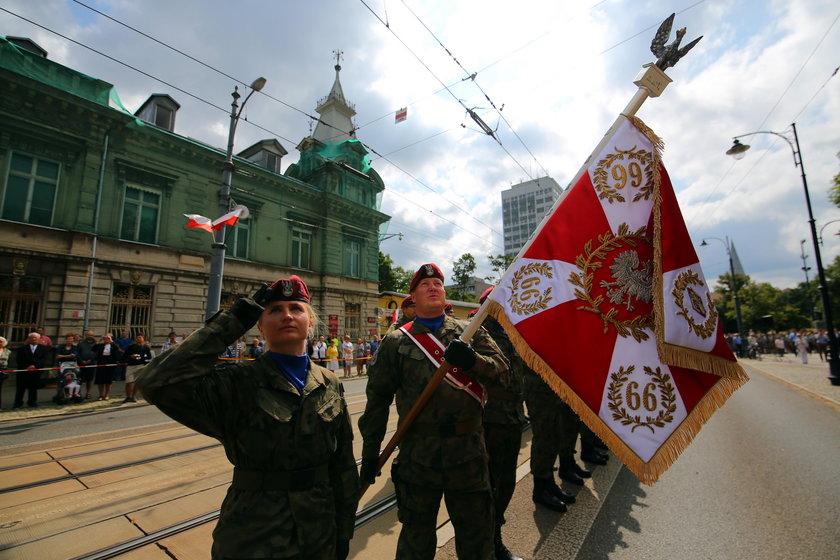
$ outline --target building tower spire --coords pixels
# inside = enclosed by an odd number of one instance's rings
[[[334,83],[328,95],[320,100],[316,109],[320,117],[312,135],[316,140],[325,143],[339,142],[356,138],[352,118],[356,114],[354,105],[348,102],[344,95],[339,76],[341,69],[340,63],[343,58],[343,51],[334,49],[333,54],[336,61],[334,68],[336,73]]]

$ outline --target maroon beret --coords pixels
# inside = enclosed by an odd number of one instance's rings
[[[471,311],[470,312],[468,316],[470,318],[471,318],[477,314],[478,310],[479,309],[475,309]]]
[[[479,300],[478,300],[480,304],[483,304],[494,288],[495,287],[491,287],[487,289],[480,295]]]
[[[422,280],[428,278],[439,278],[443,283],[444,276],[440,268],[436,265],[432,263],[421,265],[412,278],[409,291],[413,292]]]
[[[307,286],[297,275],[293,275],[288,278],[282,278],[275,281],[270,287],[272,292],[266,303],[276,301],[298,301],[310,303],[310,294]]]
[[[444,311],[449,310],[453,308],[452,304],[449,302],[447,302],[444,307]]]
[[[404,309],[412,305],[415,305],[415,303],[412,296],[408,294],[402,301],[400,307],[402,309]]]

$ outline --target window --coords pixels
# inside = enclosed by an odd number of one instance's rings
[[[140,333],[148,338],[151,331],[150,324],[153,288],[149,286],[137,286],[125,284],[114,284],[109,327],[107,331],[116,336],[123,330],[128,330],[132,339]]]
[[[358,336],[362,333],[360,332],[361,316],[361,304],[355,303],[345,303],[345,334],[349,334],[354,337]]]
[[[311,232],[293,228],[291,233],[292,249],[292,259],[291,266],[303,269],[309,269],[310,267],[312,236]]]
[[[250,219],[241,219],[232,227],[228,226],[225,233],[228,256],[243,259],[248,259],[248,243],[250,235]]]
[[[360,277],[361,244],[358,240],[346,239],[344,249],[344,275],[355,277]]]
[[[33,277],[0,275],[0,334],[7,339],[10,347],[22,341],[39,326],[41,303],[44,299],[43,288],[43,279]]]
[[[126,186],[120,238],[147,243],[156,243],[156,237],[160,204],[160,193],[148,189],[129,186]]]
[[[56,163],[17,153],[12,153],[6,185],[2,215],[3,219],[25,222],[39,225],[50,226],[52,222],[52,216],[59,175],[60,165]]]
[[[172,121],[173,111],[170,109],[159,104],[155,105],[155,111],[154,124],[159,127],[168,130],[172,131]]]

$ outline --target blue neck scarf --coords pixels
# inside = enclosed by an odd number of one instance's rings
[[[286,379],[302,394],[303,389],[309,368],[309,356],[305,354],[301,355],[290,355],[277,353],[269,350],[268,353],[281,371]]]
[[[431,332],[433,334],[439,330],[443,323],[446,317],[445,313],[437,317],[433,318],[424,318],[417,316],[416,320],[427,327]]]

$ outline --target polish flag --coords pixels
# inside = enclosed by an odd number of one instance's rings
[[[208,218],[204,216],[195,214],[183,214],[189,219],[186,227],[193,228],[203,229],[209,232],[215,231],[221,229],[224,225],[233,226],[240,218],[245,219],[248,214],[247,208],[239,204],[230,212],[212,221]]]

